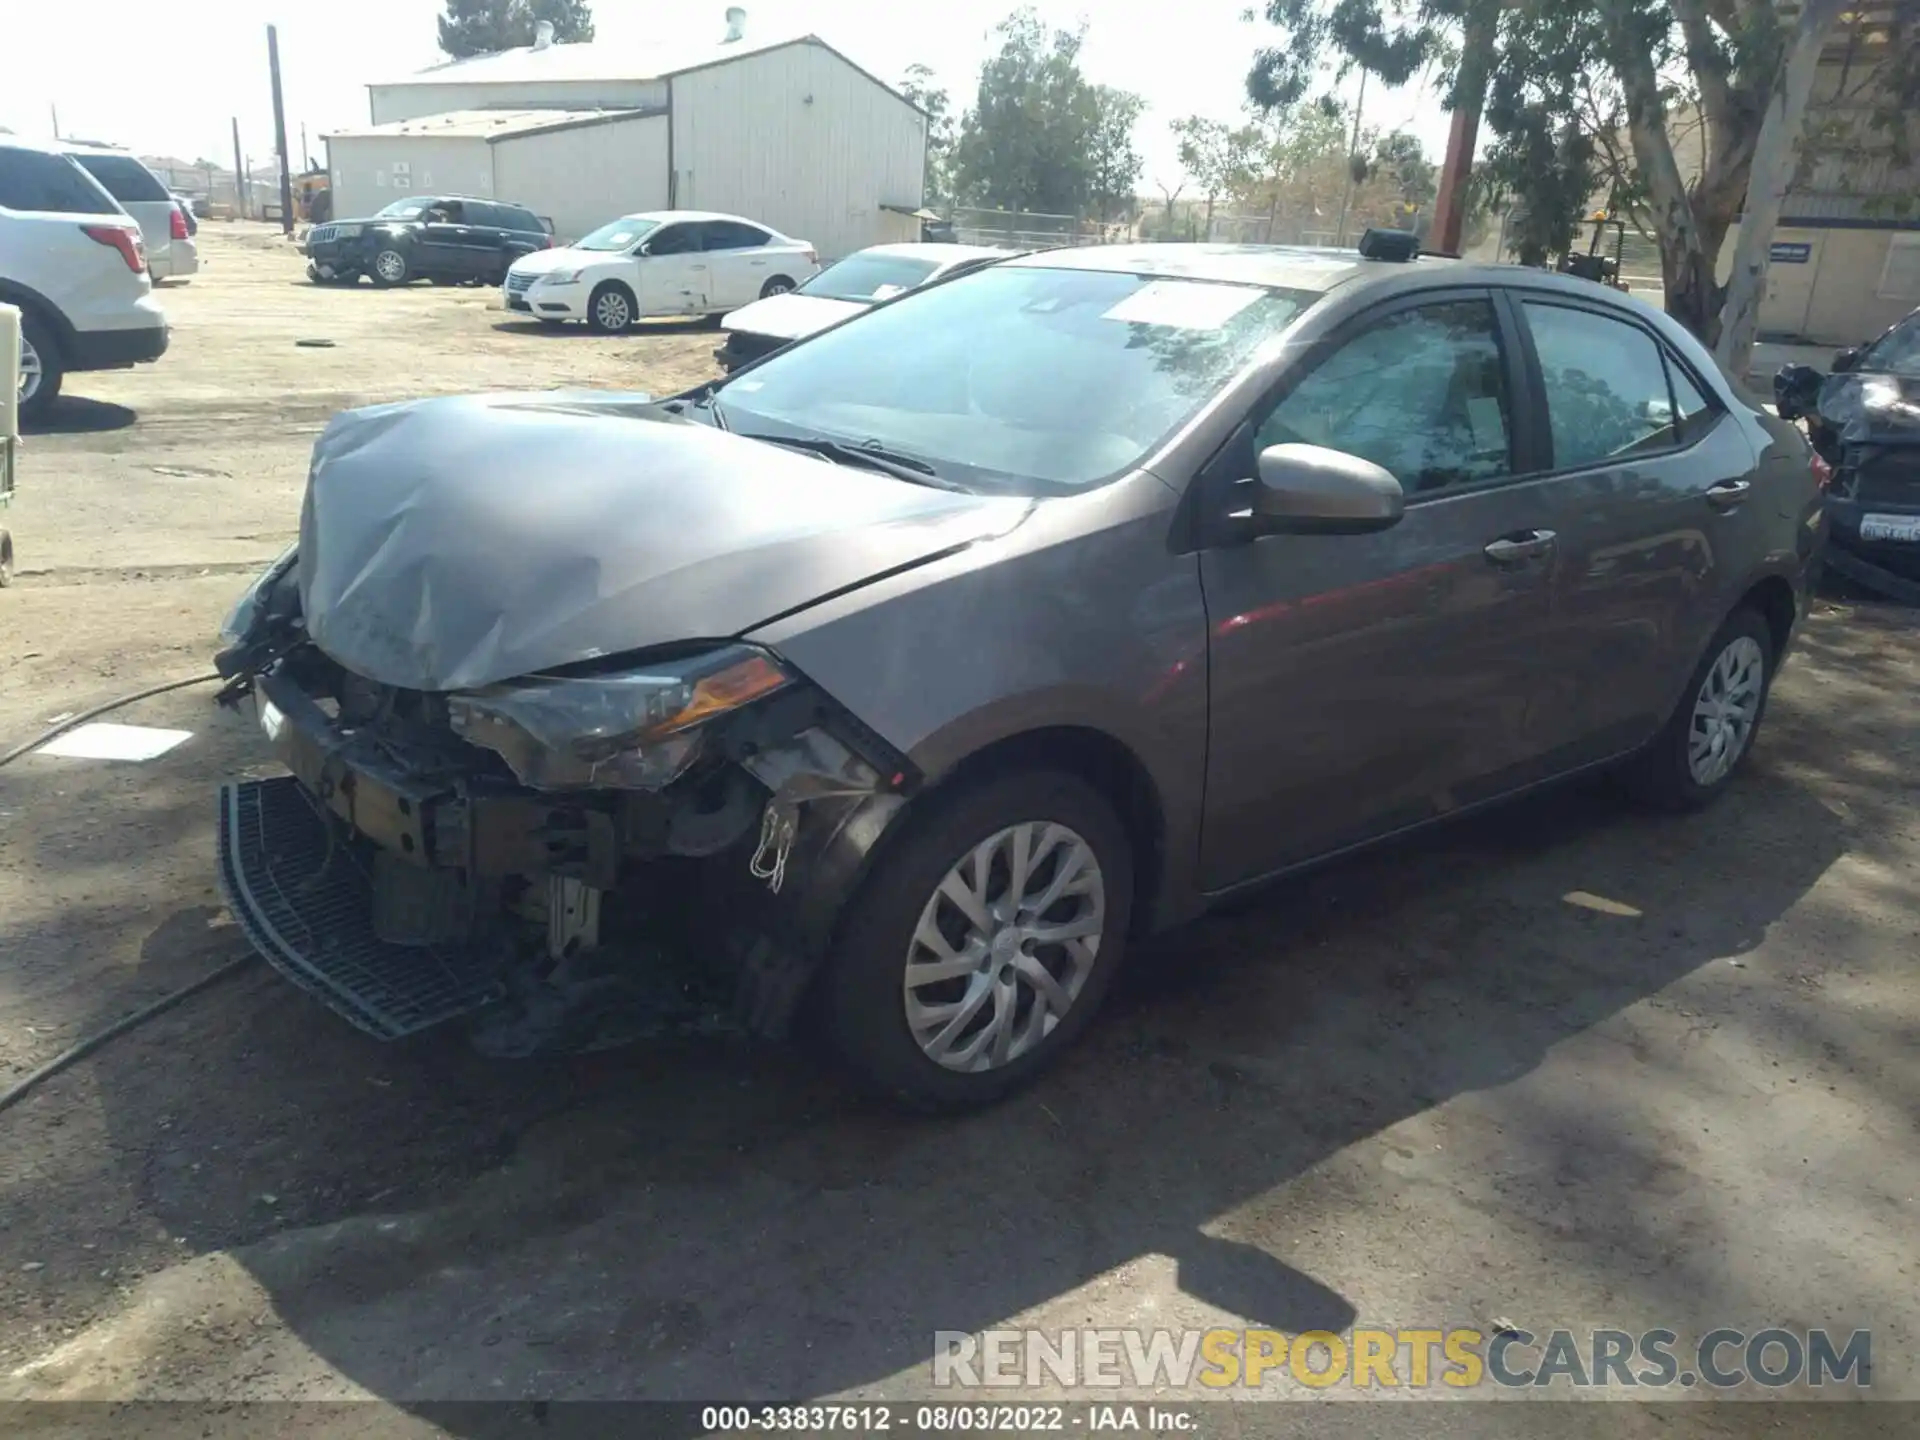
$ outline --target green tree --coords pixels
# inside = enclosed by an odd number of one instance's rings
[[[1235,195],[1245,189],[1255,176],[1258,157],[1265,147],[1265,137],[1256,125],[1231,126],[1223,122],[1199,116],[1189,116],[1173,121],[1170,127],[1177,143],[1177,156],[1184,171],[1193,180],[1205,201],[1206,237],[1211,238],[1215,205],[1220,197]]]
[[[584,0],[445,0],[445,10],[438,20],[438,41],[440,49],[455,60],[533,44],[538,26],[542,21],[552,24],[556,44],[589,41],[595,37],[590,8]]]
[[[1782,190],[1801,136],[1814,63],[1840,9],[1835,0],[1784,6],[1769,0],[1266,0],[1264,17],[1280,31],[1276,44],[1258,53],[1248,79],[1248,94],[1259,105],[1290,104],[1311,89],[1322,64],[1361,68],[1390,84],[1402,84],[1430,64],[1447,74],[1449,106],[1484,95],[1490,131],[1487,184],[1522,203],[1514,215],[1522,255],[1541,258],[1563,250],[1596,195],[1630,215],[1660,246],[1666,309],[1710,345],[1720,340],[1726,310],[1734,320],[1722,361],[1743,370],[1745,315],[1757,303],[1773,220],[1762,203],[1742,231],[1733,306],[1715,276],[1724,242],[1749,196]],[[1896,63],[1912,57],[1920,7],[1899,0],[1871,22],[1896,32],[1883,50]],[[1697,144],[1700,164],[1682,165],[1675,136],[1690,131],[1689,158]]]
[[[960,121],[952,153],[952,181],[957,197],[983,206],[1055,214],[1077,214],[1086,208],[1111,211],[1139,174],[1130,134],[1145,102],[1121,92],[1089,84],[1077,63],[1085,30],[1048,30],[1031,8],[1012,13],[996,27],[1000,48],[982,65],[975,100]]]
[[[934,73],[930,67],[917,63],[908,67],[900,86],[901,94],[927,114],[926,167],[927,200],[952,200],[951,155],[954,142],[954,125],[949,94],[945,89],[934,85]]]

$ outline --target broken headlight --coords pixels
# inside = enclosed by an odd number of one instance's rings
[[[738,709],[792,683],[793,676],[769,655],[748,646],[732,646],[706,654],[605,675],[532,677],[448,697],[449,720],[455,731],[471,742],[499,753],[524,784],[551,790],[602,788],[657,790],[684,773],[700,753],[705,722]]]
[[[263,599],[277,582],[290,570],[297,558],[297,542],[285,549],[244,591],[220,628],[220,638],[229,644],[238,644],[249,637],[259,620]]]

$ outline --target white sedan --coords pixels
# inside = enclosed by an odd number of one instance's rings
[[[577,319],[604,333],[620,333],[642,317],[719,315],[758,299],[792,290],[816,273],[819,259],[812,245],[738,216],[697,211],[659,211],[623,216],[569,246],[534,252],[511,265],[502,289],[506,308],[554,324]]]
[[[1015,251],[951,243],[896,243],[873,246],[836,261],[791,292],[757,300],[726,316],[722,323],[728,341],[713,353],[727,372],[905,292],[964,271],[1009,258]]]

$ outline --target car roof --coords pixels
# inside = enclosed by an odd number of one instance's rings
[[[1411,271],[1456,267],[1461,263],[1448,257],[1422,255],[1411,261],[1366,260],[1353,248],[1177,243],[1147,243],[1059,248],[1034,252],[1007,261],[1010,265],[1093,270],[1262,286],[1268,288],[1324,292],[1353,280],[1403,277]]]
[[[942,265],[948,265],[975,258],[1010,257],[1021,252],[994,247],[942,242],[899,242],[874,245],[854,252],[846,258],[862,255],[882,255],[921,260]]]
[[[765,223],[732,213],[679,209],[634,212],[618,217],[624,220],[649,220],[664,224],[670,222],[684,222],[725,221],[742,223],[777,235],[783,233]]]

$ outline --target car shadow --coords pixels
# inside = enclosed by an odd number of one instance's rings
[[[563,1061],[511,1064],[482,1060],[451,1034],[383,1047],[354,1032],[263,967],[153,1022],[88,1062],[102,1156],[183,1257],[221,1249],[232,1256],[299,1342],[353,1384],[400,1405],[485,1397],[755,1399],[827,1395],[925,1372],[935,1333],[1005,1325],[1141,1270],[1163,1269],[1192,1305],[1286,1332],[1346,1328],[1361,1304],[1316,1276],[1311,1235],[1344,1207],[1369,1203],[1341,1167],[1347,1149],[1454,1099],[1526,1077],[1548,1053],[1718,958],[1751,949],[1847,848],[1842,822],[1802,782],[1759,766],[1718,808],[1677,822],[1632,813],[1601,783],[1564,788],[1270,890],[1143,947],[1108,1016],[1042,1085],[989,1112],[955,1120],[907,1119],[846,1091],[805,1048],[679,1039]],[[1579,1164],[1585,1209],[1608,1223],[1561,1238],[1567,1265],[1612,1256],[1649,1306],[1679,1307],[1713,1283],[1710,1254],[1677,1256],[1638,1198],[1670,1166],[1621,1116],[1617,1128],[1509,1135],[1513,1163]],[[239,952],[239,937],[198,899],[146,920],[139,969],[168,984]],[[22,1254],[58,1253],[73,1194],[52,1171],[16,1184],[0,1217]],[[29,863],[99,869],[136,863],[113,832],[49,843]],[[14,772],[8,808],[57,807],[59,778]],[[1570,901],[1574,894],[1619,898],[1621,914]],[[1737,852],[1743,864],[1691,863]]]
[[[55,399],[49,410],[31,422],[22,418],[21,429],[25,435],[103,433],[128,428],[138,421],[138,413],[127,406],[64,393]]]

